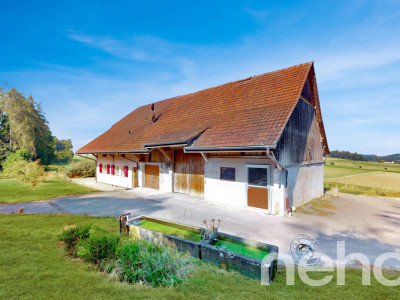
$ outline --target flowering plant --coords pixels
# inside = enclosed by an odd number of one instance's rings
[[[204,236],[207,240],[213,232],[217,232],[221,221],[220,219],[214,220],[216,219],[211,219],[209,223],[206,219],[202,221],[204,222],[203,223],[206,227],[205,233]],[[216,221],[218,222],[216,225]]]

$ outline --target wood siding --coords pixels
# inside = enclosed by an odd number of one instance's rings
[[[289,167],[304,163],[321,162],[323,159],[323,149],[321,141],[321,137],[315,114],[314,108],[303,100],[300,99],[294,110],[292,115],[285,128],[274,152],[277,158],[284,166]]]
[[[189,185],[189,172],[190,168],[189,163],[189,156],[184,154],[183,150],[178,150],[174,151],[174,192],[189,194],[190,190]]]
[[[184,153],[182,149],[174,150],[174,192],[189,194],[199,196],[204,196],[204,160],[201,154],[190,154]]]

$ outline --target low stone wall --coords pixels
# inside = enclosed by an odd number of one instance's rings
[[[224,268],[237,271],[249,277],[269,282],[273,281],[277,269],[278,247],[273,245],[258,242],[219,232],[215,232],[211,234],[210,239],[195,242],[159,232],[148,229],[135,225],[144,219],[154,221],[161,222],[176,227],[201,233],[204,229],[173,222],[152,218],[145,216],[141,216],[127,221],[127,233],[133,237],[150,240],[169,246],[193,257],[200,259],[218,266]],[[244,243],[258,247],[270,251],[268,255],[263,261],[220,248],[211,245],[219,237],[223,237],[240,241]]]
[[[257,259],[216,247],[210,244],[213,240],[210,240],[206,243],[201,243],[200,247],[201,249],[201,259],[205,261],[221,267],[237,271],[246,276],[257,279],[263,279],[269,282],[272,282],[275,276],[277,268],[278,251],[278,247],[273,245],[258,242],[223,233],[218,232],[215,237],[216,240],[219,237],[224,237],[236,240],[270,251],[267,257],[261,261]]]

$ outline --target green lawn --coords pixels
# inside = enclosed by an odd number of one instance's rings
[[[51,179],[38,185],[37,187],[32,187],[24,184],[13,178],[7,179],[0,179],[0,203],[13,203],[34,201],[43,200],[59,196],[74,195],[91,193],[99,191],[94,189],[76,184],[62,179]]]
[[[359,299],[364,298],[379,299],[400,299],[400,287],[390,287],[382,286],[371,276],[371,286],[361,286],[361,272],[357,270],[348,270],[346,274],[346,286],[337,286],[334,281],[322,287],[312,287],[302,283],[296,274],[294,286],[286,286],[284,272],[280,271],[275,282],[268,286],[261,286],[259,281],[247,278],[234,272],[228,272],[202,262],[196,263],[195,271],[186,283],[174,288],[153,288],[127,285],[117,282],[108,276],[99,272],[77,260],[72,260],[64,255],[57,243],[57,236],[67,224],[76,223],[94,223],[118,231],[118,223],[116,219],[63,215],[0,215],[1,238],[0,243],[0,299],[126,299],[135,298],[158,299],[181,299],[185,298],[204,299],[279,299]],[[325,273],[321,274],[312,274],[315,279],[332,274],[336,278],[335,273]],[[392,272],[387,277],[393,279],[400,275]]]

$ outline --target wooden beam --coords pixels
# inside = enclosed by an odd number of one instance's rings
[[[300,100],[301,99],[311,106],[312,107],[314,108],[314,111],[316,109],[315,106],[311,105],[313,104],[308,100],[302,96],[300,96]]]
[[[168,152],[166,151],[162,148],[158,148],[159,151],[166,156],[166,158],[170,161],[172,161],[172,159]]]

